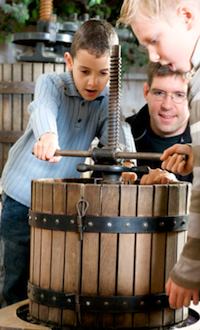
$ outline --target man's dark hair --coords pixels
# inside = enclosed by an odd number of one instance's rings
[[[97,58],[107,52],[110,53],[112,46],[118,44],[118,37],[116,32],[113,26],[108,22],[104,20],[90,19],[82,24],[79,28],[74,35],[72,43],[70,52],[73,58],[76,56],[78,50],[83,49],[87,50],[90,53],[96,55]]]
[[[147,82],[149,86],[151,86],[153,81],[153,78],[157,76],[159,77],[172,76],[176,75],[177,76],[181,76],[183,79],[184,77],[183,73],[182,73],[178,71],[172,71],[168,65],[162,65],[159,63],[149,62],[147,70]]]

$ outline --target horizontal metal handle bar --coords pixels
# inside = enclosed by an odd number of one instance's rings
[[[143,159],[160,160],[160,158],[162,154],[161,153],[145,152],[115,152],[111,150],[112,157],[116,159]],[[93,151],[73,150],[56,150],[55,155],[56,156],[75,157],[93,157]]]

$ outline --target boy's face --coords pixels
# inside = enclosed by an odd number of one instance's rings
[[[140,43],[142,45],[146,48],[149,54],[149,57],[152,62],[159,62],[163,65],[168,65],[173,71],[178,70],[182,72],[188,72],[191,68],[191,58],[194,48],[196,42],[194,33],[192,28],[188,25],[188,21],[185,21],[185,17],[180,15],[175,15],[171,18],[170,22],[162,18],[146,18],[141,14],[131,25],[133,31]]]
[[[77,53],[75,58],[72,59],[69,53],[66,53],[67,58],[66,59],[68,70],[72,71],[74,81],[77,89],[82,97],[86,100],[90,101],[94,100],[98,97],[105,87],[108,82],[109,78],[110,56],[106,53],[99,57],[94,56],[96,55],[91,54],[86,50],[80,49]]]
[[[151,127],[154,132],[158,135],[164,137],[168,137],[178,135],[183,133],[186,127],[188,120],[189,116],[189,112],[187,98],[187,92],[188,88],[187,81],[180,76],[174,75],[167,76],[155,76],[150,87],[146,82],[144,85],[144,96],[148,104],[150,119]],[[175,96],[174,101],[173,96]]]

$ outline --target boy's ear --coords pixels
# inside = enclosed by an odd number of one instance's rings
[[[64,59],[68,70],[71,71],[72,71],[73,65],[73,60],[71,54],[69,52],[65,52],[64,55]]]
[[[144,98],[146,99],[149,92],[150,88],[147,82],[145,82],[143,86],[143,90]]]
[[[192,8],[188,6],[180,6],[177,10],[179,16],[181,16],[183,18],[185,23],[188,27],[189,28],[191,28],[194,18],[194,8]]]

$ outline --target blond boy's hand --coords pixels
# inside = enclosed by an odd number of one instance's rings
[[[187,175],[193,171],[194,162],[194,158],[192,148],[190,145],[184,144],[176,144],[164,151],[160,159],[163,161],[161,167],[166,170],[170,171],[176,174],[185,175]]]
[[[62,158],[59,156],[54,156],[56,150],[59,149],[58,144],[58,140],[56,134],[52,133],[44,133],[40,138],[35,144],[33,148],[33,152],[34,154],[38,159],[48,161],[53,163],[60,162],[58,161]]]
[[[169,278],[166,284],[166,293],[169,297],[169,304],[171,308],[177,309],[183,307],[183,306],[188,307],[190,304],[191,300],[193,300],[193,302],[196,306],[198,304],[199,300],[199,290],[197,289],[190,289],[184,288],[180,286],[173,282],[171,278]]]
[[[141,181],[140,179],[140,184],[144,185],[155,184],[163,184],[174,183],[178,181],[174,174],[157,168],[158,169],[150,169],[149,173],[142,176]]]

